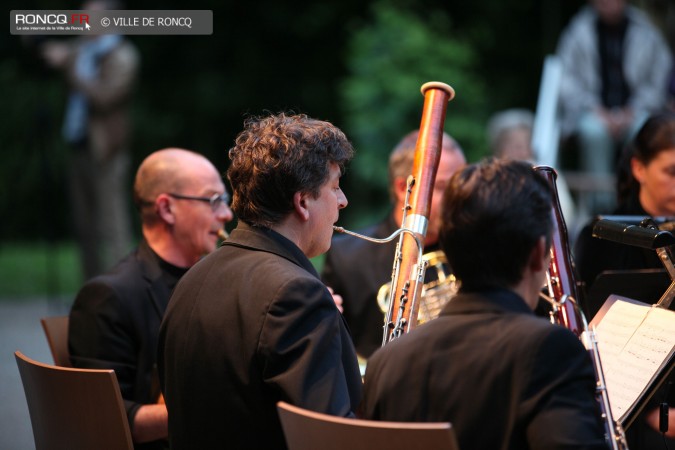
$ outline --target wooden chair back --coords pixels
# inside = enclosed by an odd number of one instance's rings
[[[41,318],[41,322],[55,365],[63,367],[72,367],[69,354],[68,345],[68,332],[69,316],[53,316]]]
[[[100,370],[65,368],[35,361],[16,351],[15,356],[24,388],[34,436],[36,450],[54,450],[58,449],[81,450],[134,450],[128,422],[117,379],[113,370]]]
[[[285,437],[289,450],[409,450],[414,449],[459,450],[454,431],[450,423],[412,423],[376,421],[338,417],[315,412],[294,406],[284,402],[278,402],[277,407]]]

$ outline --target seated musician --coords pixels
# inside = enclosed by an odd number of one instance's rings
[[[675,149],[675,113],[665,113],[652,116],[646,121],[633,140],[624,150],[617,179],[617,190],[618,206],[612,213],[613,215],[645,217],[675,217]],[[592,286],[596,278],[602,271],[614,269],[628,269],[663,268],[663,264],[653,250],[617,243],[612,241],[594,238],[592,234],[593,220],[582,229],[575,244],[574,253],[579,274],[587,289]],[[593,317],[601,305],[590,305],[589,319]]]
[[[134,197],[140,213],[143,239],[135,250],[108,272],[88,280],[80,290],[71,309],[69,324],[69,349],[73,366],[79,368],[114,369],[119,383],[136,449],[167,449],[168,420],[166,406],[157,400],[160,394],[156,371],[156,356],[159,327],[173,287],[182,275],[205,254],[215,250],[218,240],[217,231],[234,217],[225,200],[225,187],[217,170],[204,156],[187,150],[172,148],[154,152],[143,161],[137,172],[134,187]]]
[[[618,179],[618,196],[619,204],[613,214],[626,216],[649,217],[675,217],[675,115],[671,111],[653,115],[647,119],[633,140],[624,151]],[[665,268],[654,250],[614,242],[592,237],[592,222],[582,229],[574,249],[577,266],[581,278],[589,289],[599,274],[605,270]],[[626,430],[628,442],[631,448],[652,448],[663,446],[664,438],[671,447],[675,447],[675,388],[666,388],[661,392],[657,392],[645,414]],[[667,402],[670,406],[668,433],[663,437],[659,431],[659,414],[658,403]],[[589,321],[603,305],[589,303]],[[671,385],[675,378],[671,375]]]
[[[524,161],[489,160],[468,166],[453,176],[445,190],[442,206],[440,244],[461,284],[459,292],[444,308],[438,318],[390,342],[371,356],[366,370],[363,401],[359,412],[366,418],[393,421],[449,421],[454,425],[460,449],[607,449],[599,404],[595,396],[596,380],[590,356],[578,338],[569,330],[538,317],[533,312],[549,265],[552,230],[552,192],[547,182]]]
[[[358,355],[367,359],[382,343],[384,314],[377,300],[378,292],[382,286],[391,281],[393,263],[398,239],[380,245],[347,235],[339,235],[334,238],[330,249],[327,253],[322,274],[323,281],[342,297],[343,314],[349,326]],[[389,186],[392,203],[391,211],[385,219],[358,232],[376,238],[387,238],[401,226],[407,186],[405,181],[412,172],[418,135],[418,131],[411,131],[399,142],[392,152],[389,159]],[[444,133],[441,157],[436,175],[434,193],[432,200],[429,225],[425,242],[425,252],[438,250],[439,205],[443,190],[449,179],[457,170],[465,165],[465,159],[462,150],[455,140]]]
[[[160,329],[158,365],[169,416],[169,441],[173,449],[284,449],[285,443],[275,404],[281,400],[308,409],[339,416],[352,416],[360,400],[362,385],[355,351],[348,329],[327,288],[321,281],[309,258],[323,254],[330,246],[334,223],[348,202],[340,187],[340,177],[354,150],[344,133],[328,122],[283,113],[248,119],[229,152],[231,163],[227,173],[234,192],[232,207],[238,218],[238,225],[224,244],[189,270],[176,287]]]

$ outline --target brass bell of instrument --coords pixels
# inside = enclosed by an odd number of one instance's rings
[[[448,268],[447,259],[443,251],[437,250],[423,255],[423,259],[427,262],[427,266],[425,274],[425,278],[430,277],[431,281],[425,283],[422,289],[421,300],[418,314],[417,323],[419,325],[436,318],[445,304],[453,297],[455,296],[459,288],[459,282],[454,275],[448,272]],[[386,282],[379,290],[377,296],[378,304],[382,312],[386,314],[389,308],[389,295],[391,288],[391,282]],[[431,276],[429,276],[429,271],[433,271]]]

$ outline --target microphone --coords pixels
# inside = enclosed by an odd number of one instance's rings
[[[600,220],[604,219],[629,225],[639,225],[645,227],[644,222],[648,220],[651,223],[655,224],[660,230],[671,231],[675,230],[675,217],[671,216],[662,216],[646,217],[643,215],[606,215],[602,214],[595,217],[594,221]]]
[[[609,240],[620,243],[650,249],[657,249],[675,244],[675,237],[670,231],[666,231],[655,228],[648,228],[602,219],[597,221],[593,227],[593,237]]]

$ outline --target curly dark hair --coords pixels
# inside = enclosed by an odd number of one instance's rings
[[[270,227],[283,219],[293,210],[293,197],[296,192],[304,192],[318,198],[321,186],[328,180],[330,163],[337,164],[343,174],[346,164],[352,159],[354,151],[351,144],[343,132],[331,123],[311,118],[306,115],[281,113],[262,117],[252,117],[245,120],[244,129],[237,137],[234,146],[228,151],[231,162],[227,175],[233,190],[233,199],[231,207],[239,219],[253,226]]]
[[[442,219],[440,243],[454,272],[461,282],[461,290],[476,290],[490,288],[508,288],[517,284],[521,279],[530,254],[539,239],[543,236],[550,242],[553,224],[552,219],[553,193],[545,178],[534,170],[531,164],[523,161],[490,158],[479,163],[470,165],[455,174],[446,188],[442,205]]]

